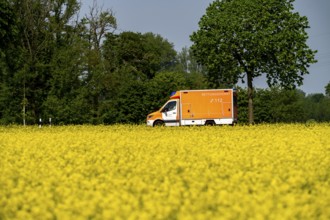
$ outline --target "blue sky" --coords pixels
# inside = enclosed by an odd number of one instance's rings
[[[148,32],[159,34],[170,42],[174,44],[175,49],[179,51],[186,46],[192,46],[189,37],[193,31],[198,30],[198,23],[209,4],[214,1],[208,0],[98,0],[97,4],[104,9],[111,9],[114,13],[117,20],[119,31],[131,31],[143,33]],[[330,81],[330,0],[296,0],[294,4],[296,10],[302,15],[307,16],[311,27],[308,31],[310,37],[308,41],[309,46],[314,50],[318,50],[316,57],[318,62],[310,67],[310,74],[305,76],[304,85],[299,88],[308,94],[315,93],[324,93],[324,88]],[[255,79],[254,84],[256,88],[267,88],[264,77],[262,77]],[[88,7],[92,5],[92,1],[82,0],[82,13],[87,12]]]

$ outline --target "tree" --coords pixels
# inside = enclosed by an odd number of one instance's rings
[[[70,124],[80,124],[88,121],[90,109],[86,101],[87,91],[82,76],[85,70],[84,66],[86,62],[86,58],[81,55],[88,51],[88,46],[83,39],[73,32],[77,27],[72,30],[67,30],[66,34],[61,34],[69,36],[60,36],[66,40],[55,48],[53,56],[50,64],[51,78],[49,81],[50,87],[47,98],[43,103],[44,111],[44,115],[53,119],[53,123]]]
[[[15,105],[19,106],[20,100],[13,99],[15,94],[17,96],[13,78],[13,73],[15,68],[18,55],[17,50],[15,46],[17,42],[17,18],[14,12],[12,4],[11,5],[9,1],[5,0],[0,2],[0,12],[1,16],[0,21],[0,124],[6,124],[11,122],[15,122],[15,117],[13,113],[15,108]]]
[[[325,121],[330,122],[330,97],[325,97],[321,102],[320,106],[321,120],[321,121]]]
[[[158,109],[169,99],[171,92],[186,89],[186,81],[183,73],[164,71],[166,72],[161,72],[157,73],[155,77],[147,83],[146,95],[144,97],[144,101],[147,109],[147,113],[149,113]]]
[[[146,33],[144,34],[132,32],[123,32],[118,35],[112,34],[108,34],[103,46],[104,56],[108,64],[108,66],[112,71],[120,66],[130,66],[136,74],[143,78],[151,79],[158,72],[170,69],[175,63],[176,52],[173,47],[173,45],[159,35],[156,35],[152,33]]]
[[[106,34],[112,34],[116,30],[117,26],[117,22],[111,10],[103,10],[103,8],[98,6],[96,0],[94,0],[92,5],[89,10],[89,14],[83,18],[82,23],[85,27],[85,31],[83,33],[83,37],[87,40],[89,48],[86,52],[86,56],[88,60],[86,64],[86,68],[85,77],[86,86],[89,90],[88,95],[88,102],[90,103],[93,116],[92,123],[99,123],[98,119],[100,116],[99,112],[100,104],[104,98],[104,83],[107,82],[104,78],[108,78],[108,72],[106,68],[106,63],[102,54],[102,47],[103,43],[106,39]]]
[[[293,0],[271,0],[267,1],[261,0],[216,0],[207,8],[206,13],[200,20],[199,25],[200,29],[192,34],[191,39],[193,42],[192,49],[199,62],[207,67],[210,75],[217,83],[236,84],[240,78],[244,83],[244,76],[247,80],[248,94],[248,113],[249,123],[254,123],[253,112],[253,79],[263,74],[266,74],[267,82],[269,86],[279,85],[285,88],[292,88],[303,83],[303,76],[308,73],[309,64],[316,62],[314,58],[316,51],[311,50],[306,43],[308,36],[305,30],[309,28],[307,18],[293,11]]]
[[[115,16],[114,16],[112,11],[108,9],[103,11],[102,7],[99,7],[96,0],[93,0],[93,4],[90,8],[89,15],[88,15],[83,19],[84,21],[88,26],[89,34],[89,41],[91,44],[92,49],[99,51],[101,49],[101,45],[103,40],[107,33],[112,33],[117,27],[117,22]]]
[[[277,87],[274,87],[269,90],[270,98],[269,114],[270,122],[283,122],[287,123],[292,122],[302,122],[306,120],[306,114],[304,108],[304,102],[303,102],[305,94],[299,90],[295,89],[281,89]]]
[[[197,61],[193,55],[191,48],[184,47],[181,51],[177,54],[176,61],[175,71],[182,72],[185,74],[187,85],[189,89],[204,89],[209,88],[208,82],[206,76],[206,69],[201,65],[197,63]]]
[[[325,87],[325,93],[329,98],[330,96],[330,81]]]
[[[149,111],[150,102],[145,100],[149,93],[145,90],[149,86],[149,82],[152,81],[159,72],[168,68],[174,63],[176,53],[172,45],[165,39],[158,35],[151,33],[144,34],[132,32],[123,32],[119,34],[108,33],[102,47],[102,55],[106,69],[105,72],[98,85],[101,90],[101,94],[102,98],[99,104],[99,110],[100,122],[108,124],[110,123],[129,122],[138,122],[145,120],[145,116]]]
[[[273,87],[266,89],[256,89],[254,95],[254,100],[255,110],[254,114],[256,123],[271,123],[286,122],[284,123],[293,122],[304,122],[308,118],[308,114],[309,106],[305,104],[305,93],[300,90],[294,89],[283,89],[279,87]],[[247,119],[248,111],[247,89],[238,88],[238,114],[239,123],[248,123]]]
[[[7,28],[6,34],[7,38],[5,59],[3,64],[5,75],[1,76],[3,83],[1,94],[5,94],[2,100],[6,107],[4,118],[11,119],[5,121],[9,123],[17,123],[18,119],[24,123],[35,123],[44,113],[44,103],[51,88],[52,71],[53,59],[56,53],[56,48],[61,47],[66,48],[67,37],[70,33],[72,17],[79,9],[79,5],[76,0],[55,0],[51,1],[37,0],[10,0],[8,4],[12,13],[3,17],[7,19],[6,23],[15,28]],[[54,63],[55,67],[58,64]],[[9,40],[8,36],[11,36]]]
[[[143,34],[143,46],[145,53],[143,59],[147,60],[146,61],[146,67],[145,73],[149,79],[153,78],[157,72],[169,70],[173,67],[175,62],[176,52],[174,49],[174,45],[168,41],[168,40],[157,34],[157,35],[150,32]]]
[[[238,110],[238,114],[237,119],[238,117],[238,123],[247,124],[248,122],[248,104],[247,93],[247,89],[239,87],[237,87],[237,100]]]
[[[255,108],[254,111],[254,121],[257,123],[265,123],[273,122],[273,118],[272,115],[274,115],[274,110],[272,110],[273,104],[275,100],[274,99],[279,92],[279,89],[273,89],[272,91],[268,89],[256,89],[254,95],[254,104]],[[246,102],[246,115],[248,115],[248,108],[247,110],[248,104],[247,99]],[[280,103],[281,105],[281,102],[277,102]]]
[[[49,65],[48,66],[52,53],[52,48],[53,34],[50,30],[51,16],[51,3],[49,2],[26,0],[21,1],[15,1],[16,12],[19,20],[19,34],[21,39],[19,47],[21,54],[20,70],[16,76],[20,84],[21,92],[23,124],[27,122],[35,123],[42,114],[41,106],[43,101],[46,97],[49,88],[47,82],[50,77],[50,72],[48,71]]]
[[[310,94],[306,97],[305,102],[305,108],[307,113],[307,117],[308,119],[312,119],[318,121],[324,121],[324,111],[322,106],[326,98],[323,93],[317,93],[315,94]]]

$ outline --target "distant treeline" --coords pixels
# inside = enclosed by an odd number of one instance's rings
[[[209,76],[207,70],[196,62],[189,48],[184,48],[178,54],[174,49],[174,45],[160,36],[152,33],[116,32],[116,19],[110,10],[103,11],[94,4],[86,16],[79,18],[79,2],[74,0],[65,1],[61,0],[48,1],[34,0],[8,0],[0,2],[0,124],[38,124],[40,117],[46,124],[51,117],[53,124],[83,124],[144,123],[147,114],[159,108],[168,99],[170,92],[183,89],[231,88],[234,84],[220,85]],[[255,90],[255,122],[301,122],[311,119],[322,121],[330,121],[330,106],[329,95],[317,94],[305,96],[303,92],[296,90],[287,91],[277,87],[269,90]],[[239,89],[239,122],[245,123],[247,119],[247,98],[245,89]]]
[[[314,121],[321,122],[330,121],[330,92],[325,95],[323,93],[311,94],[306,96],[304,92],[300,90],[287,90],[276,87],[275,88],[265,89],[255,89],[254,105],[255,111],[254,110],[255,123],[274,123],[283,122],[287,123],[296,122],[303,122]],[[246,89],[239,89],[238,104],[239,105],[238,112],[239,113],[238,118],[240,123],[248,123],[247,116],[248,112],[247,107],[247,102]],[[330,88],[330,84],[326,87]]]

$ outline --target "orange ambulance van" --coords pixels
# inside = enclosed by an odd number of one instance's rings
[[[147,126],[158,126],[162,125],[171,126],[196,125],[218,125],[227,124],[234,125],[237,121],[237,94],[235,89],[212,89],[208,90],[183,90],[175,92],[165,104],[158,111],[151,113],[147,116]]]

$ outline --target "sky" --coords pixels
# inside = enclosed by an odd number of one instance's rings
[[[117,20],[118,31],[130,31],[143,33],[150,32],[161,35],[174,45],[174,49],[179,52],[186,46],[190,47],[192,44],[189,37],[193,32],[198,30],[198,23],[200,19],[205,13],[206,9],[213,0],[97,0],[98,6],[103,8],[103,10],[108,9],[112,10]],[[296,0],[294,4],[295,9],[299,14],[308,18],[310,27],[307,31],[309,38],[307,42],[310,48],[319,52],[316,54],[317,64],[312,64],[309,70],[309,75],[304,76],[304,85],[298,88],[302,90],[307,94],[320,93],[325,93],[325,87],[330,81],[330,0]],[[259,77],[254,80],[254,86],[257,88],[268,88],[264,77]],[[92,5],[92,1],[86,0],[82,0],[82,12],[88,12],[88,8]]]

